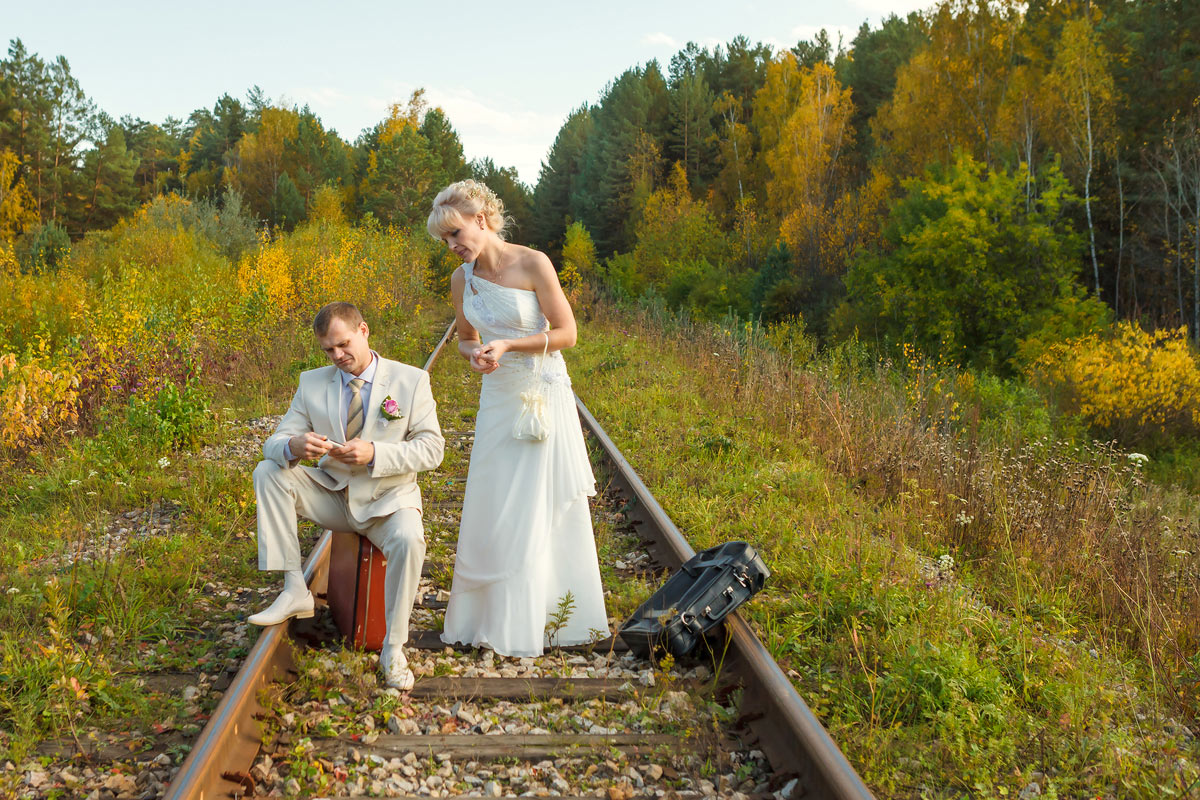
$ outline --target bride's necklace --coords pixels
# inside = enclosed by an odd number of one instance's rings
[[[504,245],[502,242],[495,262],[486,270],[495,280],[491,281],[498,283],[501,276],[500,268],[504,252]],[[476,261],[476,268],[478,268],[478,258]]]

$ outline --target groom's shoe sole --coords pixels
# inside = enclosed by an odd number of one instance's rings
[[[262,627],[269,627],[274,625],[281,624],[292,618],[303,619],[312,618],[315,614],[315,607],[311,605],[306,608],[304,607],[298,608],[291,612],[277,619],[268,618],[266,619],[255,620],[255,617],[260,617],[271,609],[269,608],[264,610],[247,618],[247,622]],[[315,600],[310,593],[308,597],[315,602]]]
[[[281,624],[291,619],[305,619],[314,617],[316,611],[301,611],[290,614],[279,620],[274,622],[254,621],[253,616],[247,618],[247,622],[262,627],[269,627],[274,625]]]

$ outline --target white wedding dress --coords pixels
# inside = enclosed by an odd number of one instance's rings
[[[609,634],[588,500],[596,491],[568,374],[561,352],[531,354],[508,352],[501,357],[499,368],[483,377],[460,526],[452,588],[442,635],[443,642],[487,646],[503,656],[540,656],[545,646],[576,644]],[[549,328],[534,291],[510,288],[473,276],[473,264],[467,264],[462,311],[485,343],[497,338],[520,338]],[[543,441],[516,440],[511,428],[523,405],[519,395],[534,383],[540,365],[551,434]],[[566,623],[552,638],[546,632],[547,623],[568,590],[575,604]]]

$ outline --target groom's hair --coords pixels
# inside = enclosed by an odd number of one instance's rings
[[[340,319],[352,328],[357,328],[364,320],[362,315],[354,304],[347,302],[340,301],[327,304],[320,309],[313,321],[312,326],[316,336],[324,336],[335,319]]]

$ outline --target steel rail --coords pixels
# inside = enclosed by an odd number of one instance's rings
[[[762,750],[777,773],[797,775],[806,797],[846,800],[868,800],[874,797],[827,732],[743,618],[736,611],[726,619],[733,666],[744,668],[741,713],[758,739],[757,746]],[[576,404],[581,417],[615,469],[614,480],[633,502],[626,513],[633,520],[642,522],[641,535],[653,537],[664,549],[672,567],[677,568],[696,553],[615,444],[577,395]]]
[[[164,800],[206,800],[250,794],[247,790],[248,773],[261,747],[261,730],[256,718],[264,711],[258,700],[258,692],[294,668],[294,656],[286,625],[266,627],[248,654],[235,679],[226,691],[164,796]],[[325,530],[304,564],[305,581],[315,593],[319,593],[327,582],[332,533]],[[452,321],[424,365],[424,371],[429,372],[446,344],[453,338],[455,325]]]

